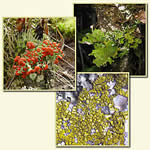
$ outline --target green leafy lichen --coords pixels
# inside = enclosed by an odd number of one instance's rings
[[[126,27],[123,31],[121,30],[117,30],[105,32],[99,29],[95,29],[92,33],[87,33],[82,39],[81,43],[87,42],[94,45],[94,49],[93,49],[92,53],[88,54],[94,56],[95,58],[93,61],[94,65],[95,63],[97,67],[104,66],[108,63],[111,64],[113,63],[115,58],[121,58],[126,55],[128,54],[129,50],[134,49],[135,53],[135,55],[139,44],[141,44],[142,40],[139,38],[135,36],[135,32],[136,28],[135,27],[131,28],[132,29]],[[137,55],[138,57],[138,54]]]

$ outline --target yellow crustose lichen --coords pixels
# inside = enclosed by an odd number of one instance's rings
[[[113,99],[118,95],[128,98],[128,74],[102,74],[93,82],[93,86],[92,90],[88,91],[84,88],[79,94],[77,103],[73,106],[71,111],[68,109],[71,102],[64,100],[59,101],[56,105],[56,144],[58,145],[63,142],[64,145],[124,145],[125,141],[125,120],[128,120],[128,109],[121,111],[115,107]],[[115,92],[114,94],[110,95],[110,91],[111,89],[108,83],[113,82],[115,81],[115,84],[113,88]],[[126,87],[126,90],[123,88]],[[108,110],[108,112],[105,111]]]

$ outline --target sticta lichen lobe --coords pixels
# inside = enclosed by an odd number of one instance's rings
[[[62,145],[61,142],[65,145],[125,145],[125,120],[128,120],[128,107],[127,109],[128,102],[126,102],[126,106],[124,110],[117,108],[114,103],[114,99],[119,95],[128,98],[128,74],[103,74],[98,77],[93,83],[93,89],[89,90],[89,91],[85,88],[81,91],[78,97],[78,101],[75,105],[70,102],[63,100],[59,101],[56,105],[56,145]],[[110,92],[112,89],[115,91],[111,96]]]

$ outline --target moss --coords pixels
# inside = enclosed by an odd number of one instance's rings
[[[58,102],[56,108],[56,143],[57,145],[62,142],[65,142],[65,145],[124,145],[125,141],[125,120],[128,119],[128,111],[118,111],[120,110],[114,107],[113,98],[118,95],[122,95],[123,96],[128,97],[128,91],[123,91],[123,87],[128,87],[128,74],[103,74],[98,77],[93,83],[93,89],[89,91],[83,89],[80,93],[78,97],[78,103],[73,106],[72,111],[68,111],[69,104],[71,103],[64,100]],[[115,86],[113,87],[116,91],[114,95],[109,95],[109,89],[108,82],[116,82]],[[113,111],[113,113],[109,113],[107,114],[102,111],[103,107],[108,107],[109,111]],[[90,132],[93,130],[95,132]],[[92,92],[92,96],[90,95]],[[77,139],[75,142],[75,138]]]

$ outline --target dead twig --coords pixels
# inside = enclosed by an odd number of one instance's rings
[[[61,50],[65,49],[64,48],[64,39],[58,28],[56,26],[56,29],[59,34],[61,38]]]
[[[63,61],[68,64],[71,68],[75,69],[75,67],[69,63],[69,62],[63,59],[60,61]]]
[[[70,77],[73,81],[75,79],[70,75],[66,73],[62,72],[58,70],[58,71],[61,75],[66,77],[70,79]]]
[[[15,77],[16,77],[15,72],[13,76],[6,89],[9,89],[12,83],[15,79]]]
[[[63,79],[68,83],[70,84],[70,87],[74,88],[72,84],[73,83],[69,83],[71,82],[69,81],[61,75],[58,73],[54,71],[50,70],[52,72],[57,75]]]
[[[66,82],[65,82],[59,78],[57,77],[56,79],[57,81],[62,83],[70,87],[71,87],[70,84],[66,84]]]

